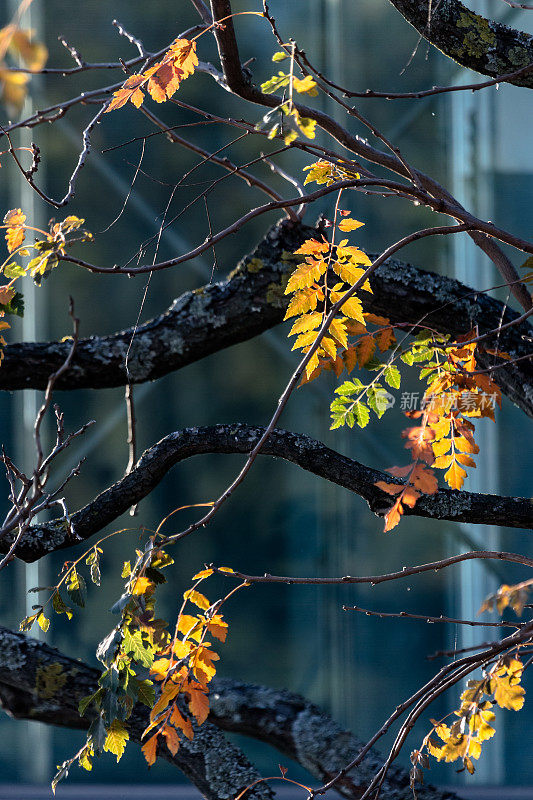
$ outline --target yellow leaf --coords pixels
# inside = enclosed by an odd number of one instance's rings
[[[117,763],[123,755],[126,745],[126,741],[129,740],[129,736],[128,732],[121,722],[116,719],[110,725],[104,745],[104,751],[114,754],[117,758]]]
[[[346,348],[348,346],[347,335],[346,327],[344,323],[344,319],[334,318],[331,322],[329,326],[329,331],[332,336],[338,341],[341,346]]]
[[[313,78],[309,74],[302,79],[297,78],[293,76],[293,86],[295,90],[299,93],[306,93],[312,97],[318,96],[317,85]]]
[[[300,334],[295,341],[291,350],[294,350],[300,348],[308,348],[313,343],[317,336],[317,331],[311,331],[306,333]]]
[[[204,569],[193,576],[192,580],[196,581],[197,580],[204,579],[212,575],[214,571],[213,569]]]
[[[318,312],[313,312],[308,314],[303,314],[293,325],[289,334],[289,336],[308,331],[313,330],[319,327],[322,321],[322,313]]]
[[[354,219],[349,217],[341,220],[338,226],[341,231],[346,232],[350,231],[355,230],[364,225],[365,224]]]
[[[502,708],[518,711],[523,707],[525,698],[525,689],[519,685],[511,685],[511,677],[505,676],[500,677],[495,677],[496,687],[494,693],[494,698],[497,704]]]
[[[286,313],[284,319],[285,320],[309,311],[315,311],[317,304],[317,293],[312,289],[303,289],[305,290],[296,292],[290,302]]]
[[[451,465],[454,460],[453,454],[449,454],[447,455],[442,455],[436,458],[435,462],[434,462],[433,466],[438,469],[447,469]],[[434,444],[433,446],[433,451],[435,452]]]
[[[210,603],[208,599],[202,594],[196,590],[190,589],[185,592],[183,596],[185,600],[187,600],[196,605],[200,608],[205,611],[210,607]]]
[[[355,265],[349,261],[332,261],[332,267],[335,273],[341,277],[343,281],[351,285],[353,285],[361,278],[364,273],[363,269]],[[366,281],[362,288],[366,289],[367,291],[371,291],[369,282]]]
[[[441,439],[441,440],[433,442],[432,447],[434,453],[436,457],[440,457],[447,453],[451,448],[451,439]]]
[[[465,470],[460,467],[457,462],[453,462],[453,463],[445,474],[444,478],[448,484],[452,489],[461,489],[467,474]]]
[[[4,103],[15,108],[18,112],[22,109],[27,93],[27,86],[29,79],[29,74],[18,72],[12,72],[6,69],[0,69],[0,82],[2,86],[2,93],[1,98]]]
[[[153,587],[153,583],[145,576],[139,576],[136,580],[132,590],[132,594],[137,595],[142,595],[146,593],[149,588]]]
[[[341,308],[341,313],[350,318],[359,322],[363,325],[365,325],[365,323],[361,301],[356,297],[351,297],[344,302]],[[331,291],[331,301],[336,304],[342,297],[343,293]]]
[[[289,294],[298,289],[304,289],[309,287],[316,281],[326,272],[327,266],[326,262],[323,260],[310,259],[295,270],[290,277],[287,286],[285,290],[285,294]]]
[[[309,380],[310,377],[319,365],[319,357],[317,352],[315,352],[306,366],[306,375]]]
[[[198,617],[193,616],[184,614],[181,614],[178,620],[177,627],[178,630],[185,635],[189,634],[198,624],[201,628],[205,624],[203,620]]]

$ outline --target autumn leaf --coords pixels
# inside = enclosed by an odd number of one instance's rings
[[[167,748],[174,757],[179,749],[180,743],[179,737],[176,730],[170,725],[165,725],[162,731],[162,733],[166,741]]]
[[[207,628],[210,634],[221,641],[221,642],[225,642],[227,635],[228,628],[228,624],[224,621],[221,615],[215,614],[207,623]]]
[[[170,719],[173,725],[178,728],[182,730],[185,736],[190,740],[192,740],[194,736],[192,725],[189,719],[187,719],[183,716],[179,710],[176,705],[174,705],[171,714]]]
[[[314,312],[307,314],[302,314],[298,320],[296,320],[291,329],[289,336],[308,331],[313,330],[319,327],[322,321],[322,313],[318,312]]]
[[[290,302],[284,320],[304,313],[308,311],[315,311],[317,304],[317,293],[310,289],[304,289],[304,290],[296,292]]]
[[[328,253],[330,245],[327,241],[319,241],[315,239],[307,239],[298,249],[294,251],[294,254],[301,254],[305,255],[316,254],[320,257],[320,253]]]
[[[214,572],[214,570],[210,568],[202,570],[194,575],[192,579],[194,581],[204,579],[211,576]],[[221,571],[226,571],[227,568],[221,568],[220,567]]]
[[[494,698],[497,704],[502,708],[518,711],[523,707],[525,698],[525,691],[523,687],[519,685],[513,685],[509,676],[495,677],[496,687],[494,693]]]
[[[24,225],[26,220],[26,216],[20,208],[8,211],[5,216],[3,222],[8,226],[6,232],[5,237],[7,244],[8,251],[11,253],[21,246],[25,237],[25,230]]]
[[[372,358],[376,348],[376,343],[374,337],[369,335],[360,338],[356,345],[357,360],[360,367],[364,367],[367,362]]]
[[[113,98],[106,110],[105,113],[121,108],[130,100],[137,109],[142,105],[144,98],[144,93],[139,87],[145,83],[146,79],[143,74],[132,74],[125,82],[121,88],[113,94]]]
[[[445,473],[444,478],[448,484],[452,489],[461,489],[467,474],[466,471],[459,466],[455,460],[451,465],[447,472]]]
[[[110,725],[104,745],[104,751],[109,752],[117,756],[117,763],[123,755],[129,735],[127,730],[122,723],[115,719]]]
[[[150,579],[144,576],[141,576],[136,579],[132,589],[132,594],[137,595],[143,595],[151,588],[155,585],[150,581]]]
[[[318,91],[316,82],[309,74],[302,79],[296,78],[298,77],[293,77],[293,86],[295,90],[299,93],[305,93],[312,97],[318,96]]]
[[[349,217],[343,219],[339,222],[338,227],[341,231],[346,232],[350,231],[355,230],[364,225],[365,224],[354,219]]]
[[[184,592],[183,596],[185,600],[187,600],[197,606],[204,611],[208,609],[211,605],[208,599],[202,594],[194,589],[191,589]]]
[[[189,686],[187,690],[190,696],[190,699],[188,704],[190,712],[195,718],[198,724],[202,724],[207,718],[209,714],[209,698],[207,694],[200,689],[196,689]]]
[[[180,69],[183,73],[185,78],[193,74],[195,68],[199,63],[196,51],[196,42],[185,39],[176,39],[172,44],[169,52]]]
[[[435,494],[438,489],[438,482],[436,477],[433,472],[422,464],[416,464],[410,476],[409,481],[415,488],[426,494]]]
[[[142,747],[141,749],[144,755],[148,765],[151,766],[155,763],[157,756],[158,738],[159,734],[155,733]]]
[[[322,260],[317,261],[313,259],[310,259],[295,270],[290,277],[284,294],[289,294],[298,289],[304,289],[309,287],[325,273],[327,268],[326,262]]]

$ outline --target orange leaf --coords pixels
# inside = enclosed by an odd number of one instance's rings
[[[162,733],[165,738],[168,749],[172,755],[176,755],[179,748],[180,742],[179,737],[176,731],[173,727],[169,725],[165,725],[162,731]]]
[[[182,730],[185,735],[189,740],[193,739],[194,734],[191,722],[182,715],[175,704],[172,710],[170,719],[173,725]]]
[[[221,615],[214,615],[211,619],[207,624],[207,629],[211,634],[222,642],[225,642],[227,634],[228,625],[223,619]]]
[[[345,218],[340,221],[338,225],[339,229],[344,232],[348,232],[354,230],[355,230],[364,225],[364,223],[357,221],[352,218]]]
[[[359,366],[362,367],[372,358],[376,348],[376,342],[373,336],[367,335],[360,338],[356,346],[357,357]]]
[[[402,491],[406,487],[402,484],[388,483],[384,481],[379,481],[373,484],[387,493],[391,495],[395,495]]]
[[[134,74],[128,78],[120,89],[113,94],[113,99],[106,110],[107,113],[122,107],[130,100],[138,109],[144,100],[144,94],[139,87],[145,82],[146,78],[141,74]]]
[[[387,532],[393,529],[399,524],[403,510],[400,498],[398,498],[390,509],[385,516],[385,526],[384,531]]]
[[[324,241],[320,242],[314,239],[308,239],[302,244],[300,248],[295,251],[294,250],[294,254],[304,254],[302,255],[318,253],[324,253],[329,251],[329,243]]]
[[[209,699],[205,692],[199,689],[194,689],[189,686],[188,691],[190,695],[190,699],[188,704],[190,712],[195,718],[200,726],[207,718],[209,713]]]
[[[7,286],[0,286],[0,305],[8,305],[11,300],[15,294],[15,289]]]
[[[147,740],[147,742],[141,748],[145,758],[149,766],[151,766],[155,763],[157,755],[158,738],[159,734],[157,733]]]
[[[422,492],[429,495],[436,493],[438,489],[438,482],[436,477],[433,472],[421,464],[417,464],[414,468],[410,478],[410,483]]]
[[[132,590],[132,594],[137,595],[142,595],[146,593],[149,588],[153,587],[153,584],[147,577],[141,576],[136,579],[136,580]]]

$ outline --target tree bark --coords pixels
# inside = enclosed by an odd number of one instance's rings
[[[95,534],[149,494],[174,465],[192,456],[211,453],[249,453],[264,432],[263,428],[237,423],[204,427],[191,427],[168,435],[146,451],[131,472],[100,494],[88,505],[71,515],[70,530],[62,519],[31,525],[18,544],[15,553],[18,558],[27,562],[35,561],[50,552],[75,545]],[[330,449],[320,442],[305,435],[274,429],[260,454],[283,458],[314,474],[360,495],[375,514],[382,516],[391,505],[391,497],[374,485],[379,480],[394,482],[390,475],[365,466]],[[529,498],[516,498],[443,489],[432,495],[422,495],[413,509],[405,508],[405,514],[449,521],[489,524],[528,529],[533,529],[533,501]],[[17,533],[12,531],[0,537],[0,552],[7,553]]]
[[[91,714],[81,718],[78,711],[78,703],[84,697],[95,692],[100,671],[67,656],[56,649],[34,639],[0,626],[0,707],[13,718],[32,720],[69,728],[87,730],[92,720]],[[193,719],[194,737],[191,742],[184,737],[174,757],[162,743],[157,755],[178,767],[208,800],[229,800],[262,777],[239,748],[230,743],[219,729],[209,722],[199,727]],[[149,710],[138,704],[127,724],[130,739],[140,745],[142,733],[149,721]],[[273,793],[268,784],[260,783],[246,796],[259,800],[271,800]]]
[[[234,732],[265,742],[299,763],[321,782],[329,780],[356,756],[363,744],[314,704],[294,693],[222,678],[214,678],[211,684],[209,721],[196,727],[193,742],[183,739],[175,758],[164,748],[160,755],[180,768],[207,798],[231,798],[259,776],[239,749],[228,743],[220,730]],[[48,645],[0,626],[0,704],[7,713],[18,719],[30,719],[68,728],[88,729],[91,717],[80,717],[77,709],[79,700],[97,689],[98,670],[70,658]],[[346,798],[358,799],[385,759],[373,749],[360,765],[338,784],[338,790]],[[412,800],[408,771],[393,764],[383,787],[383,796],[390,800]],[[148,719],[148,710],[137,704],[127,724],[131,739],[137,743]],[[428,785],[417,789],[419,800],[453,800],[455,795]],[[272,796],[270,786],[263,783],[258,785],[247,797],[265,800]]]
[[[55,389],[105,388],[127,384],[125,356],[133,337],[128,362],[130,383],[140,383],[153,380],[237,343],[250,339],[282,322],[290,298],[284,294],[287,277],[296,265],[290,254],[307,238],[319,235],[321,229],[282,221],[271,228],[253,252],[244,258],[226,280],[183,294],[163,314],[141,326],[108,336],[94,336],[79,342],[70,368],[57,381]],[[365,311],[386,316],[394,323],[424,323],[435,329],[453,336],[464,333],[477,325],[481,335],[517,318],[518,314],[490,296],[466,287],[458,281],[428,272],[396,259],[389,259],[372,277],[373,294],[364,292]],[[67,342],[11,344],[5,347],[4,360],[0,369],[0,389],[15,390],[27,388],[44,389],[50,375],[64,363],[71,345]],[[481,368],[502,364],[493,374],[502,391],[529,416],[533,416],[533,364],[526,360],[509,364],[480,350],[478,358]],[[516,359],[532,353],[533,329],[526,321],[502,331],[497,338],[498,348]]]
[[[444,0],[440,2],[431,2],[431,0],[390,0],[404,18],[425,38],[447,56],[463,66],[483,74],[495,77],[510,73],[533,64],[533,37],[526,33],[509,27],[476,14],[458,0]],[[509,81],[516,85],[533,89],[533,70]]]

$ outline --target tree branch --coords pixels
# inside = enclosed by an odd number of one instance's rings
[[[476,14],[457,0],[448,0],[436,3],[429,0],[390,0],[404,18],[426,39],[449,57],[463,66],[485,75],[493,77],[525,67],[533,63],[533,37],[526,33],[509,27]],[[511,79],[509,82],[522,87],[533,88],[533,74],[529,72]]]
[[[214,760],[221,766],[230,746],[216,728],[245,735],[265,742],[299,763],[321,782],[329,780],[354,758],[364,744],[307,699],[288,691],[248,684],[230,679],[214,678],[211,684],[209,721],[196,729],[193,742],[183,741],[175,759],[165,750],[162,757],[175,763],[207,797],[230,798],[244,787],[253,769],[246,765],[241,754],[237,767],[228,763],[226,776],[220,771],[207,774],[206,765]],[[79,661],[71,659],[43,643],[0,626],[0,702],[5,711],[15,718],[36,720],[69,728],[86,729],[91,721],[88,717],[81,718],[77,710],[78,700],[97,689],[98,671]],[[384,760],[377,751],[371,751],[355,770],[335,786],[345,798],[358,798]],[[394,765],[388,773],[383,794],[391,800],[410,800],[412,793],[410,789],[408,771]],[[41,674],[52,664],[61,666],[62,685],[43,695]],[[148,711],[137,704],[128,723],[131,739],[136,742],[148,719]],[[451,800],[456,796],[427,785],[416,791],[421,800]],[[260,784],[249,797],[266,799],[270,794],[266,784]],[[217,742],[222,742],[224,753],[213,752]]]
[[[175,464],[195,455],[216,453],[231,454],[248,454],[264,434],[264,428],[237,423],[207,427],[191,427],[168,435],[144,453],[133,470],[99,495],[88,505],[71,515],[69,530],[61,519],[30,526],[17,545],[16,556],[26,562],[35,561],[50,552],[69,547],[95,534],[149,494]],[[380,480],[394,482],[390,475],[365,466],[330,449],[320,442],[307,436],[276,429],[264,445],[260,454],[283,458],[316,475],[354,492],[364,498],[375,515],[382,516],[391,505],[391,498],[374,484]],[[422,495],[413,509],[405,509],[405,514],[436,519],[533,529],[533,502],[528,498],[514,498],[443,489],[431,496]],[[11,531],[0,537],[0,552],[7,552],[16,533]]]
[[[247,340],[282,322],[289,298],[284,293],[287,277],[295,266],[289,255],[307,238],[317,235],[318,229],[283,221],[272,226],[253,252],[244,258],[226,280],[183,294],[164,314],[139,326],[135,333],[128,360],[130,383],[138,383],[153,380],[237,343]],[[452,335],[462,334],[477,325],[481,335],[517,318],[518,314],[486,294],[477,293],[457,281],[422,270],[395,259],[390,259],[372,276],[374,294],[365,293],[365,311],[389,317],[393,323],[415,324],[422,320],[431,327]],[[116,334],[79,340],[71,369],[56,382],[59,389],[102,388],[123,385],[129,382],[124,359],[135,330],[131,328]],[[44,388],[51,373],[63,363],[69,348],[69,342],[11,344],[6,346],[0,374],[0,389]],[[494,377],[504,392],[529,416],[533,416],[533,364],[527,361],[505,365],[497,370]],[[503,330],[498,337],[498,347],[515,359],[530,355],[533,329],[527,322]],[[477,357],[481,368],[489,367],[500,360],[481,352]]]
[[[63,727],[86,730],[92,721],[90,709],[84,718],[78,714],[78,703],[84,697],[95,692],[98,686],[99,671],[63,654],[56,649],[34,639],[0,626],[0,707],[13,718],[35,720]],[[178,767],[208,800],[230,800],[261,776],[239,748],[229,742],[215,726],[207,722],[199,726],[191,719],[195,736],[191,742],[183,737],[176,755],[172,756],[164,744],[160,744],[158,755]],[[142,733],[149,721],[149,710],[138,704],[127,725],[131,740],[140,745]],[[259,800],[271,800],[273,794],[268,784],[260,783],[246,796]],[[54,669],[53,678],[49,669],[52,665]]]

